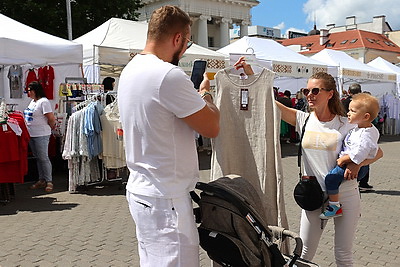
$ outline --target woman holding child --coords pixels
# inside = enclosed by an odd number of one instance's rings
[[[342,142],[349,131],[357,125],[349,123],[339,97],[334,78],[326,73],[320,72],[312,75],[308,80],[307,87],[301,90],[306,97],[311,112],[309,113],[287,107],[277,102],[276,103],[281,111],[282,120],[296,127],[296,131],[300,134],[307,117],[310,116],[305,128],[305,132],[302,142],[303,163],[304,175],[316,177],[323,191],[326,191],[325,178],[329,171],[336,166],[338,155],[342,147]],[[374,162],[382,156],[383,152],[379,149],[375,159],[366,160],[359,164],[349,163],[344,175],[345,179],[341,184],[339,189],[340,195],[339,199],[343,210],[343,216],[334,218],[335,230],[335,242],[334,247],[337,266],[353,266],[353,256],[352,247],[361,210],[359,190],[356,178],[360,167]],[[311,261],[315,255],[319,241],[325,227],[327,220],[320,220],[321,209],[313,211],[302,210],[300,226],[300,235],[303,241],[302,258]],[[248,76],[254,73],[251,68],[242,57],[235,65],[237,69],[242,67]]]

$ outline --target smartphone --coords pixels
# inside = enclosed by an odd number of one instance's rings
[[[191,77],[191,81],[193,82],[194,86],[195,89],[199,89],[200,85],[203,80],[203,76],[206,69],[207,62],[204,60],[195,60],[193,66]]]

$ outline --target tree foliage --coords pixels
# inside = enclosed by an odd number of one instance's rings
[[[22,23],[44,32],[66,39],[68,39],[66,0],[43,0],[39,1],[35,0],[0,0],[0,13]],[[73,39],[74,39],[92,30],[111,18],[114,17],[132,20],[136,20],[139,14],[137,11],[143,5],[141,0],[115,0],[111,1],[103,0],[71,0],[72,26]]]

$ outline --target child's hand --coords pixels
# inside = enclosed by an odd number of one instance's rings
[[[344,160],[341,158],[343,157],[337,159],[337,164],[339,167],[343,167],[345,164]]]

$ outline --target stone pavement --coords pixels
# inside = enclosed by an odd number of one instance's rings
[[[123,189],[118,181],[90,187],[88,191],[71,194],[67,191],[67,174],[65,169],[59,168],[55,173],[55,192],[48,194],[41,190],[28,190],[30,183],[16,185],[16,198],[10,203],[0,206],[0,267],[28,266],[140,266],[136,248],[135,229],[127,207]],[[384,158],[372,165],[370,182],[376,191],[362,194],[362,204],[363,210],[356,237],[354,250],[355,266],[399,266],[400,235],[399,222],[400,191],[399,166],[400,136],[382,136],[380,145],[384,151]],[[282,144],[282,159],[285,181],[285,200],[290,229],[298,233],[300,211],[292,197],[292,190],[297,180],[296,146],[292,144]],[[333,252],[333,223],[329,223],[322,238],[314,262],[322,266],[335,266]],[[203,182],[207,179],[209,171],[209,157],[202,152],[200,165]],[[202,249],[200,253],[201,267],[210,267],[210,261]]]

